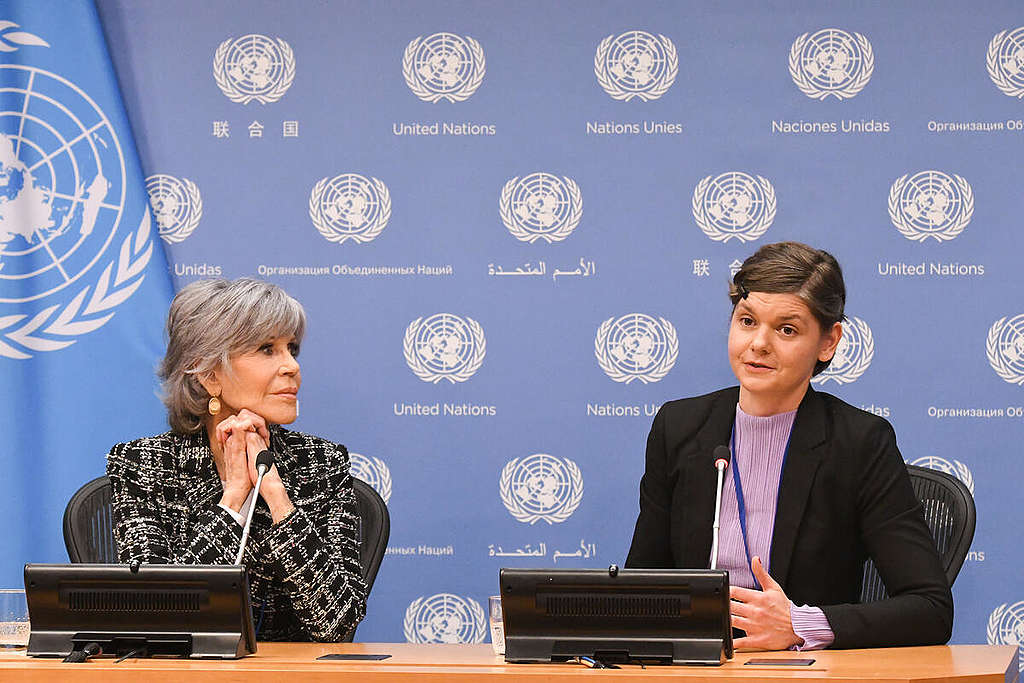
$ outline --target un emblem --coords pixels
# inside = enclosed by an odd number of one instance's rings
[[[1005,317],[998,320],[993,324],[989,331],[986,344],[986,350],[989,363],[998,375],[1008,383],[1024,386],[1024,313],[1008,319]]]
[[[794,82],[805,95],[822,101],[831,95],[840,100],[854,97],[866,86],[873,72],[874,58],[871,43],[861,34],[831,28],[818,31],[813,34],[806,33],[798,37],[792,45],[789,58],[789,71]]]
[[[107,116],[86,92],[57,74],[22,64],[0,64],[0,81],[5,85],[0,95],[0,357],[28,359],[36,352],[54,351],[72,345],[80,335],[97,330],[113,316],[115,308],[133,294],[141,284],[153,250],[149,211],[125,216],[127,189],[126,164],[120,142]],[[21,31],[3,36],[27,44],[47,46],[40,38]],[[119,231],[123,218],[137,228]]]
[[[824,385],[831,379],[840,385],[853,382],[861,376],[869,366],[873,357],[874,349],[873,335],[867,323],[860,318],[849,316],[843,327],[843,333],[830,365],[810,381],[815,384]]]
[[[577,227],[582,217],[582,198],[578,185],[569,177],[560,178],[549,173],[537,172],[521,178],[515,176],[505,184],[499,199],[499,213],[504,224],[511,234],[521,241],[530,243],[541,240],[551,243],[563,240]]]
[[[1024,646],[1024,601],[1011,604],[1005,603],[997,607],[990,615],[987,628],[987,640],[989,645],[1011,645]],[[1024,672],[1024,659],[1019,659],[1019,672]]]
[[[908,239],[921,242],[931,237],[940,242],[953,239],[961,233],[971,220],[974,209],[974,196],[970,184],[962,177],[955,174],[951,175],[935,170],[927,170],[912,175],[905,174],[897,179],[891,186],[888,203],[890,219],[899,232]]]
[[[939,471],[953,476],[963,482],[973,496],[974,492],[974,481],[972,473],[965,464],[957,460],[949,460],[935,456],[925,456],[909,462],[908,464]]]
[[[406,611],[404,621],[404,634],[407,642],[448,644],[461,643],[478,643],[483,642],[487,628],[484,610],[476,600],[448,593],[441,593],[426,597],[420,597],[411,602]]]
[[[451,102],[461,102],[473,95],[480,85],[485,74],[485,56],[479,42],[468,36],[462,37],[451,33],[441,32],[425,37],[417,37],[408,44],[404,52],[402,63],[402,72],[408,87],[421,100],[433,103],[445,99]]]
[[[538,453],[521,459],[517,458],[510,460],[502,470],[499,487],[501,500],[511,515],[517,520],[532,525],[541,519],[549,524],[564,522],[578,508],[583,496],[583,481],[579,467],[569,458],[560,459],[547,454]]]
[[[225,96],[234,102],[245,104],[255,100],[263,104],[278,101],[291,86],[295,75],[295,60],[292,50],[286,41],[257,34],[250,34],[233,40],[229,38],[220,44],[215,53],[213,64],[213,73],[216,83]]]
[[[325,177],[315,184],[311,192],[309,203],[309,215],[315,227],[325,239],[331,242],[343,243],[350,238],[357,243],[371,242],[384,230],[391,216],[391,200],[389,191],[385,184],[376,178],[349,173],[329,178]]]
[[[595,355],[601,368],[612,380],[628,384],[634,380],[640,380],[644,384],[659,381],[673,368],[678,355],[678,338],[675,328],[668,320],[639,313],[630,313],[617,318],[609,318],[599,326],[595,339]]]
[[[437,383],[444,379],[453,383],[466,381],[481,367],[486,351],[486,342],[482,328],[478,322],[468,317],[464,318],[448,313],[439,313],[426,318],[418,318],[410,323],[406,330],[403,343],[403,350],[406,362],[415,375],[425,382]]]
[[[994,36],[989,45],[987,52],[986,64],[989,75],[995,85],[1004,93],[1009,96],[1024,99],[1024,25],[1011,31],[1001,31]]]
[[[598,83],[615,100],[628,101],[635,97],[643,101],[655,100],[661,97],[672,85],[678,73],[678,58],[676,49],[672,41],[663,35],[656,36],[644,31],[635,30],[623,33],[617,36],[611,35],[602,40],[595,53],[594,68]]]
[[[178,243],[190,236],[199,223],[202,213],[202,201],[200,192],[195,183],[186,178],[179,179],[171,175],[158,174],[146,178],[146,188],[149,195],[150,205],[155,216],[160,237],[168,244]]]
[[[388,467],[380,458],[372,457],[350,452],[350,475],[367,483],[381,496],[385,503],[389,502],[392,491],[391,475]]]
[[[692,212],[697,225],[711,240],[726,242],[734,237],[742,243],[755,240],[764,234],[774,221],[777,208],[775,192],[771,183],[759,174],[755,178],[743,172],[726,172],[715,177],[707,176],[698,183],[694,191],[692,202]]]

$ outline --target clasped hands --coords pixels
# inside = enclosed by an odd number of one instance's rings
[[[243,408],[238,414],[227,417],[216,426],[215,437],[223,453],[221,476],[225,479],[223,496],[220,503],[238,512],[257,481],[258,475],[255,464],[256,456],[268,447],[270,436],[265,420],[258,414]],[[267,503],[275,524],[285,517],[293,508],[275,464],[265,475],[260,487],[260,495]]]
[[[762,586],[762,590],[754,590],[736,586],[730,586],[730,609],[732,626],[744,630],[747,636],[735,640],[733,647],[770,650],[784,650],[804,642],[793,630],[789,599],[780,586],[768,573],[764,568],[759,557],[755,555],[751,564],[751,570],[758,583]]]

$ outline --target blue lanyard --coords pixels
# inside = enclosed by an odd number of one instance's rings
[[[735,444],[735,421],[730,439],[731,458],[732,462],[731,468],[735,488],[740,526],[747,565],[757,590],[763,590],[752,569],[752,559],[749,547],[747,531],[746,508],[738,462],[738,454]],[[784,453],[779,478],[779,484],[777,488],[776,507],[777,511],[779,496],[781,492],[781,484],[793,431],[791,426]],[[767,560],[762,563],[767,571]]]

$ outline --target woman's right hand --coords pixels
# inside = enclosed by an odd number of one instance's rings
[[[243,409],[239,414],[228,417],[217,425],[215,437],[221,445],[223,454],[224,493],[220,503],[237,512],[241,509],[253,486],[247,449],[247,440],[251,432],[269,441],[269,434],[264,420],[253,412]]]

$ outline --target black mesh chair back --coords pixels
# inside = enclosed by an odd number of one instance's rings
[[[976,510],[973,497],[966,485],[952,474],[908,464],[907,469],[915,492],[922,504],[925,520],[931,530],[949,585],[952,586],[963,564],[974,536],[976,521]],[[862,603],[886,599],[887,593],[873,560],[865,563],[861,599]]]
[[[112,527],[111,502],[111,486],[107,476],[101,476],[85,484],[73,495],[66,508],[63,521],[64,540],[70,560],[74,563],[118,563]],[[357,531],[362,575],[369,594],[385,552],[390,533],[390,522],[388,510],[382,498],[372,487],[361,480],[353,478],[352,482],[360,519],[359,527]]]
[[[365,481],[352,477],[352,485],[358,507],[359,525],[357,536],[360,552],[360,562],[362,569],[362,575],[369,594],[386,550],[390,532],[390,520],[388,508],[380,495]]]
[[[63,533],[66,547],[71,563],[117,563],[117,555],[112,526],[111,501],[111,486],[106,476],[101,476],[83,485],[71,498],[66,508],[63,519]]]

